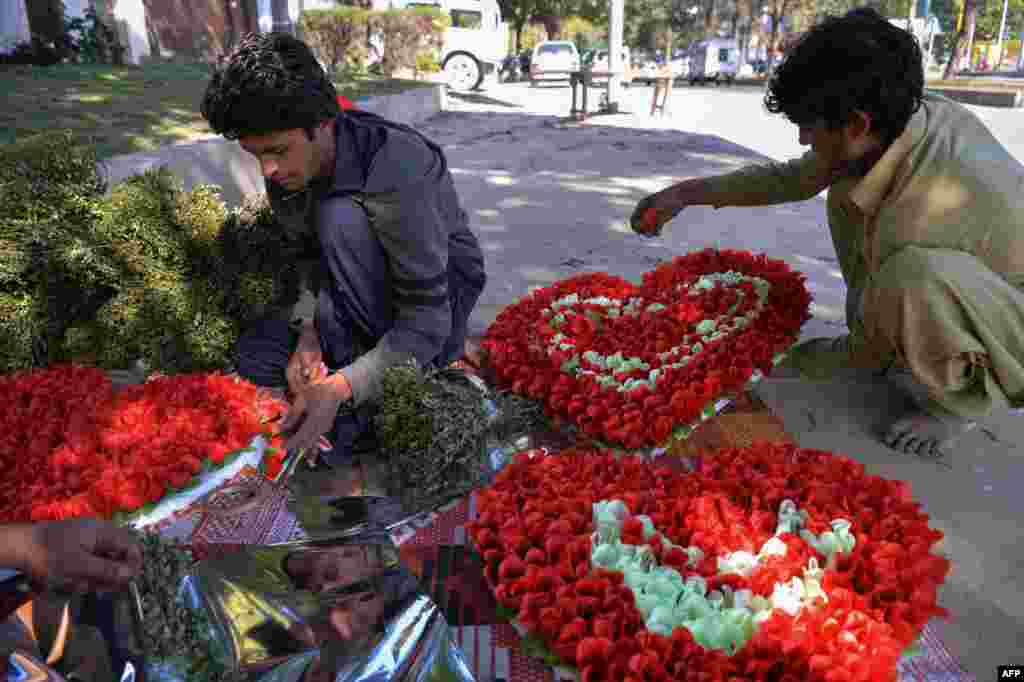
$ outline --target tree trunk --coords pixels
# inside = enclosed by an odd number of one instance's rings
[[[545,15],[539,18],[543,24],[547,33],[548,40],[556,40],[561,38],[562,18],[555,15]]]
[[[965,0],[963,13],[964,21],[961,23],[960,30],[956,35],[951,53],[950,59],[947,63],[943,76],[944,80],[950,79],[954,77],[957,71],[964,52],[967,48],[968,40],[968,34],[973,32],[976,20],[977,10],[976,0]]]
[[[769,70],[776,62],[779,37],[780,25],[783,19],[787,14],[789,6],[789,0],[773,0],[771,19],[772,24],[769,39],[767,43],[767,58]]]
[[[232,0],[223,0],[223,10],[225,14],[225,34],[223,44],[220,49],[225,56],[233,50],[237,37],[237,33],[234,14],[232,6]]]
[[[705,31],[706,37],[711,37],[715,30],[716,26],[716,9],[714,0],[710,0],[706,5],[705,18]]]
[[[526,20],[518,20],[513,22],[515,44],[514,45],[514,53],[517,54],[522,51],[522,35],[526,26]]]
[[[761,20],[763,8],[763,0],[748,0],[748,8],[750,19],[749,30],[747,31],[743,48],[743,56],[744,62],[749,62],[750,56],[750,47],[754,37],[760,35],[761,27]]]
[[[776,48],[778,37],[780,18],[773,14],[771,18],[772,24],[768,40],[766,44],[767,60],[769,69],[775,64],[776,58]]]
[[[258,30],[257,22],[254,17],[259,13],[255,5],[255,0],[240,0],[240,4],[243,26],[241,31],[242,35],[246,35],[250,33]]]

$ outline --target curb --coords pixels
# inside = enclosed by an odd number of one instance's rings
[[[925,87],[926,91],[937,94],[958,102],[971,105],[1004,108],[1019,108],[1024,107],[1024,90],[984,90],[967,88]]]
[[[444,110],[447,102],[446,87],[440,84],[428,84],[395,94],[361,98],[355,101],[356,108],[376,114],[384,118],[406,125],[414,126],[423,122]]]

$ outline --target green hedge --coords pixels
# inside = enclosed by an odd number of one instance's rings
[[[319,59],[334,73],[345,70],[360,70],[365,64],[369,49],[369,25],[370,11],[353,7],[340,7],[331,9],[307,10],[300,15],[299,29],[303,38]]]
[[[351,7],[340,7],[331,9],[307,10],[302,13],[299,24],[301,35],[320,60],[333,71],[364,71],[368,57],[370,36],[379,35],[383,41],[381,68],[385,76],[390,77],[399,69],[410,69],[417,73],[424,70],[424,66],[437,61],[442,45],[444,32],[450,24],[449,16],[436,9],[419,7],[399,10],[372,11]]]
[[[390,10],[372,13],[370,20],[372,31],[381,34],[384,44],[381,65],[384,74],[390,78],[398,69],[410,69],[418,73],[422,64],[419,60],[421,56],[436,59],[441,50],[444,32],[450,23],[449,18],[438,10],[420,7],[404,10]]]
[[[286,241],[263,197],[250,198],[242,207],[228,212],[214,186],[199,186],[187,192],[166,168],[130,177],[105,193],[93,150],[68,134],[38,136],[0,147],[0,259],[0,372],[74,360],[89,361],[110,369],[130,367],[137,359],[162,372],[222,369],[231,365],[233,349],[241,328],[297,295],[300,280],[295,257],[297,248]]]

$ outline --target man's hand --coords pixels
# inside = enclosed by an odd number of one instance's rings
[[[40,588],[48,582],[64,583],[76,591],[104,591],[121,589],[138,574],[142,563],[142,552],[137,540],[131,531],[97,519],[74,519],[67,520],[20,525],[12,540],[20,546],[11,548],[17,555],[17,566]]]
[[[308,384],[320,380],[326,373],[326,368],[323,363],[323,355],[318,335],[313,325],[309,324],[303,326],[297,346],[290,359],[286,371],[286,376],[289,388],[293,396],[299,395]]]
[[[344,375],[336,374],[307,385],[296,397],[280,428],[282,434],[292,434],[285,445],[285,450],[292,451],[304,450],[311,453],[320,450],[329,450],[331,446],[324,436],[332,429],[342,404],[352,397],[351,387]]]
[[[633,231],[644,236],[652,237],[660,235],[663,227],[686,207],[693,204],[688,199],[687,185],[682,183],[648,196],[639,202],[630,219],[630,224]]]

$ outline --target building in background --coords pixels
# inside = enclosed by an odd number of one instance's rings
[[[931,67],[934,59],[934,42],[937,36],[943,35],[940,21],[935,15],[931,15],[926,18],[922,16],[915,16],[911,22],[908,18],[889,19],[890,23],[905,30],[909,30],[916,38],[922,50],[925,69]]]
[[[17,44],[29,41],[31,35],[27,10],[25,0],[4,0],[0,5],[0,52],[5,53],[11,52]]]

